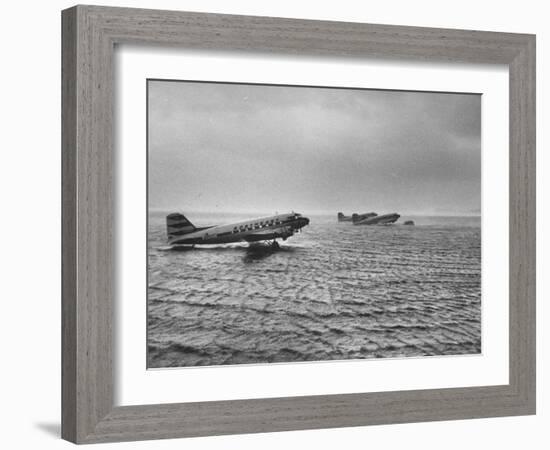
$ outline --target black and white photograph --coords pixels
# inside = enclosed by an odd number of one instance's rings
[[[203,82],[155,79],[147,81],[148,123],[148,247],[147,359],[149,368],[225,365],[481,354],[481,95],[473,94]]]

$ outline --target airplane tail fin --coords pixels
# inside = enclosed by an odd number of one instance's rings
[[[196,227],[183,215],[179,213],[173,213],[166,216],[167,232],[168,239],[170,239],[190,233],[196,230]]]

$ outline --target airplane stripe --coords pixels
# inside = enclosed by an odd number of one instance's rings
[[[176,231],[168,230],[169,237],[170,236],[179,236],[192,233],[194,230],[194,228],[189,229],[191,230],[180,230]]]
[[[182,228],[187,226],[191,226],[189,222],[180,222],[172,223],[168,222],[167,225],[170,228]]]

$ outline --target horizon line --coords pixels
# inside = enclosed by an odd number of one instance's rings
[[[267,216],[294,212],[306,215],[315,215],[334,216],[343,211],[321,210],[287,210],[285,209],[269,211],[263,210],[247,210],[195,209],[185,209],[184,208],[148,208],[148,213],[167,213],[178,212],[188,214],[218,214],[241,215],[248,215]],[[407,212],[391,211],[390,210],[379,213],[379,215],[392,213],[396,213],[402,216],[445,217],[482,217],[481,212],[428,212],[430,211],[417,212],[405,211]],[[350,215],[355,212],[351,212],[345,215]]]

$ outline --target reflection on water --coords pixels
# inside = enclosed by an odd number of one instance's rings
[[[417,226],[386,226],[364,227],[336,222],[335,217],[312,217],[310,225],[276,249],[267,244],[230,244],[166,252],[164,214],[151,214],[149,222],[148,367],[159,367],[371,358],[479,353],[481,349],[480,314],[481,289],[480,218],[413,218]],[[243,218],[188,215],[197,226],[234,221]]]

